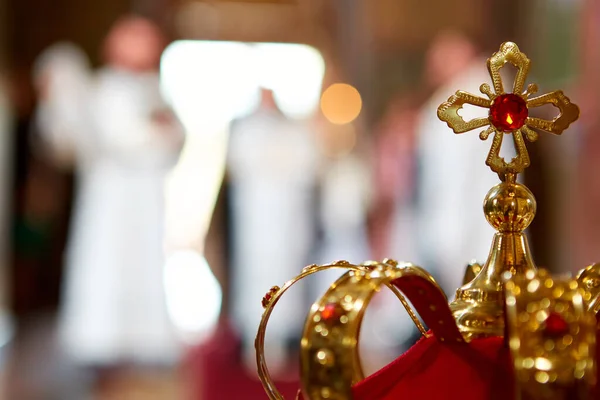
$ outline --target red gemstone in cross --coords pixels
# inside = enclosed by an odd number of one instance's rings
[[[525,100],[520,96],[513,94],[504,94],[495,98],[490,108],[489,117],[491,123],[498,129],[504,132],[511,132],[517,130],[523,126],[528,115],[528,109]]]

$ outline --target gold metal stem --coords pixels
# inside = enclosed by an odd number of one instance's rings
[[[536,204],[533,195],[525,186],[508,181],[498,184],[489,191],[484,203],[484,212],[489,223],[498,231],[494,238],[488,258],[482,269],[473,280],[457,290],[455,299],[450,306],[460,331],[467,340],[477,337],[500,336],[504,335],[504,326],[503,275],[507,273],[523,275],[530,270],[536,271],[536,267],[532,259],[527,239],[523,231],[531,222],[535,214]]]
[[[504,311],[502,275],[507,272],[514,274],[524,274],[528,270],[537,270],[531,258],[527,237],[521,233],[497,233],[494,238],[488,259],[480,272],[473,280],[457,290],[455,299],[450,306],[460,330],[467,339],[485,336],[502,336],[504,332]]]
[[[493,284],[495,289],[501,289],[502,281],[502,276],[507,270],[512,274],[525,274],[527,270],[535,270],[536,268],[530,256],[529,245],[525,234],[519,233],[497,233],[494,238],[488,260],[479,275],[474,279],[473,283],[481,282],[481,284],[489,285]]]

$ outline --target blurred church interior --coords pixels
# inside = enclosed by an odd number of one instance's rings
[[[273,286],[295,276],[305,265],[348,259],[357,263],[369,259],[391,258],[435,264],[428,232],[416,235],[423,211],[418,206],[436,190],[421,184],[424,168],[435,168],[436,162],[418,151],[428,103],[471,61],[468,57],[490,54],[504,41],[515,41],[530,58],[537,60],[531,73],[541,88],[562,88],[582,107],[582,121],[559,143],[547,137],[531,148],[532,166],[524,179],[539,200],[537,217],[529,230],[536,262],[556,272],[570,273],[598,258],[600,181],[594,177],[600,154],[600,3],[594,0],[0,0],[0,399],[266,399],[255,372],[253,339],[261,314],[261,298]],[[272,331],[267,335],[268,359],[287,398],[294,398],[298,387],[297,348],[306,311],[337,275],[318,277],[302,285],[274,312]],[[99,86],[108,62],[106,39],[117,22],[130,14],[151,22],[165,37],[156,66],[146,72],[130,67],[127,80],[115,80],[106,111],[99,105]],[[402,308],[384,295],[367,318],[370,322],[364,332],[365,369],[374,372],[403,352],[414,338]],[[59,43],[69,43],[90,63],[81,102],[64,94],[74,92],[68,78],[54,86],[55,102],[40,87],[40,55]],[[62,350],[61,324],[70,318],[93,321],[84,326],[100,362],[79,362]],[[174,333],[176,356],[141,362],[128,356],[128,345],[159,354],[152,325],[163,310]],[[104,198],[92,186],[94,160],[113,184]],[[107,354],[99,344],[104,338],[94,329],[106,329],[122,353]],[[459,273],[443,265],[422,265],[445,279],[449,274],[448,288]],[[118,41],[126,55],[141,54],[144,43]],[[39,118],[40,110],[57,109],[61,98],[65,117]],[[73,246],[89,246],[91,257],[71,258]],[[145,91],[156,74],[158,108]],[[148,107],[147,119],[135,126],[132,114]],[[80,264],[98,259],[83,279]],[[102,237],[85,234],[106,222]],[[137,84],[126,107],[115,106]],[[85,348],[74,335],[66,347]],[[471,258],[487,255],[464,254],[460,272]],[[80,214],[84,196],[92,212]],[[170,127],[182,128],[182,138],[175,137]],[[113,238],[112,248],[97,243]],[[147,129],[150,139],[134,131]],[[82,146],[81,136],[94,136]],[[64,121],[80,118],[75,126]]]

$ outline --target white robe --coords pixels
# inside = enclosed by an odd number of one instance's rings
[[[359,264],[371,258],[366,229],[366,217],[371,189],[370,177],[365,165],[359,158],[353,155],[347,155],[332,161],[326,167],[321,180],[320,221],[322,222],[323,238],[317,259],[310,261],[319,264],[326,264],[338,260],[347,260],[354,264]],[[315,301],[322,296],[329,287],[347,271],[340,269],[333,269],[313,275],[310,300]]]
[[[439,89],[423,108],[417,130],[419,171],[418,208],[414,222],[420,253],[417,260],[412,260],[431,272],[445,290],[447,295],[452,299],[454,291],[461,285],[467,263],[474,259],[481,263],[486,260],[495,231],[487,222],[483,213],[483,202],[488,190],[500,182],[498,176],[485,163],[491,145],[492,137],[485,141],[480,140],[479,133],[483,128],[457,135],[437,117],[437,108],[458,90],[463,90],[482,97],[487,97],[478,90],[482,83],[491,81],[483,60],[475,60],[472,67]],[[466,121],[476,117],[487,116],[488,109],[465,106],[460,113]],[[512,142],[507,136],[503,144],[507,155],[515,154]]]
[[[164,184],[165,175],[177,160],[183,141],[183,131],[178,123],[160,124],[151,119],[153,113],[168,110],[160,95],[158,74],[137,74],[111,69],[103,69],[90,81],[84,95],[66,100],[76,110],[55,106],[61,92],[40,106],[38,120],[42,134],[51,143],[58,138],[73,137],[78,186],[66,259],[66,273],[60,321],[60,336],[68,354],[82,364],[109,364],[122,361],[158,364],[171,363],[177,359],[179,345],[166,308],[163,273],[165,259],[163,254]],[[68,119],[65,114],[80,117]]]
[[[253,357],[253,343],[262,313],[261,300],[272,285],[281,285],[299,273],[308,260],[314,236],[314,203],[313,190],[316,183],[316,150],[311,133],[303,122],[295,122],[276,112],[261,111],[235,124],[231,133],[228,160],[232,188],[233,236],[232,301],[234,318],[243,340],[249,349],[248,357]],[[302,329],[304,316],[308,305],[301,290],[293,287],[278,304],[269,327],[267,348],[274,363],[281,362],[287,341],[298,336]]]

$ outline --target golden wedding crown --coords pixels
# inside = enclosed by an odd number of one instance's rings
[[[484,216],[496,231],[487,260],[483,265],[473,263],[467,267],[463,286],[457,290],[454,300],[450,302],[432,276],[419,266],[387,259],[355,265],[345,261],[305,267],[299,275],[282,286],[274,286],[262,300],[264,311],[256,340],[257,363],[259,376],[270,399],[282,399],[269,374],[264,355],[266,326],[275,305],[288,289],[303,278],[323,270],[338,268],[347,270],[309,310],[301,341],[301,388],[297,397],[311,400],[330,399],[392,398],[381,395],[381,381],[365,382],[358,351],[359,334],[363,317],[371,299],[381,288],[388,287],[399,299],[427,343],[452,349],[459,357],[487,345],[486,339],[497,338],[498,348],[506,348],[509,381],[514,383],[514,398],[592,398],[597,379],[596,360],[597,315],[600,308],[600,263],[584,268],[575,278],[554,278],[547,271],[537,268],[531,256],[525,231],[536,214],[536,201],[530,190],[515,179],[530,163],[526,142],[536,142],[541,131],[559,135],[579,117],[579,109],[560,90],[534,97],[539,88],[534,84],[525,85],[531,62],[515,43],[507,42],[486,61],[493,85],[483,84],[479,88],[484,97],[459,90],[438,108],[438,116],[457,134],[484,127],[479,136],[483,141],[492,136],[486,164],[499,176],[500,182],[489,190],[483,202]],[[465,121],[458,112],[466,104],[490,109],[487,117]],[[552,104],[560,112],[553,120],[530,117],[529,109]],[[499,71],[507,63],[512,64],[517,71],[512,90],[507,92]],[[499,155],[505,134],[512,136],[517,156],[507,162]],[[472,398],[461,394],[454,398]]]

